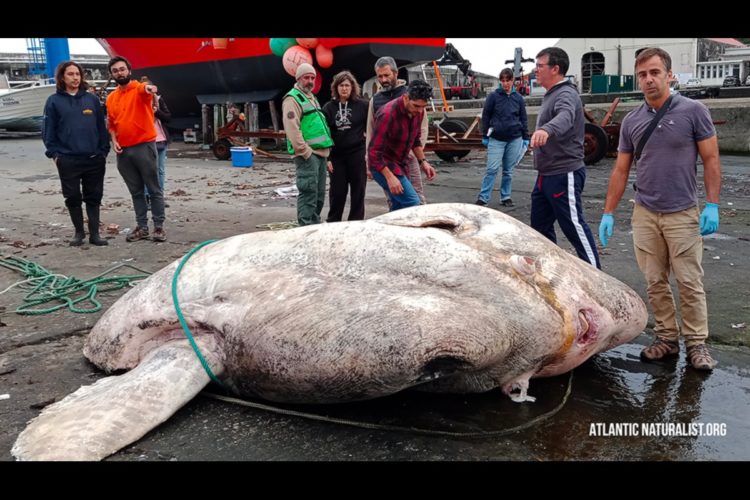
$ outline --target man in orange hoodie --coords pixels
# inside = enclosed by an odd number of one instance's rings
[[[106,103],[108,118],[108,126],[114,151],[117,155],[117,167],[127,186],[133,201],[137,227],[127,235],[126,240],[130,242],[148,238],[148,211],[143,186],[147,186],[151,200],[151,207],[154,229],[152,240],[160,242],[166,241],[166,235],[163,227],[165,219],[163,194],[159,184],[157,167],[156,132],[154,125],[153,98],[158,90],[157,86],[131,80],[131,65],[125,58],[118,56],[110,59],[108,66],[113,79],[119,86],[108,97]]]

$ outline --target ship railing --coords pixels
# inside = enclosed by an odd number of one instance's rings
[[[34,87],[39,86],[44,86],[54,84],[54,79],[39,79],[37,80],[33,80],[13,81],[15,80],[8,81],[9,89],[18,89]]]

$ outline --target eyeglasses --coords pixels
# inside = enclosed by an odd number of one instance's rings
[[[535,65],[537,69],[540,69],[545,66],[553,66],[552,64],[546,63],[538,63]]]

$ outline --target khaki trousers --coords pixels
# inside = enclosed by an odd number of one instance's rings
[[[655,319],[655,332],[658,337],[670,341],[677,341],[680,333],[676,319],[676,308],[669,281],[670,272],[673,272],[678,286],[682,324],[682,332],[687,348],[704,342],[708,336],[708,328],[706,298],[703,286],[703,271],[702,264],[703,242],[699,232],[699,212],[697,206],[678,212],[665,214],[653,212],[636,203],[632,218],[634,248],[638,264],[646,279],[648,297]]]
[[[407,176],[418,195],[420,200],[420,204],[422,205],[426,204],[426,199],[424,194],[424,190],[420,165],[413,152],[410,151],[408,163],[408,171]]]

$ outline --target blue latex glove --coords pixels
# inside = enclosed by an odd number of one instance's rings
[[[530,140],[527,139],[522,141],[522,144],[524,148],[528,148],[529,144],[530,144]]]
[[[482,141],[482,143],[484,146],[488,146],[489,142],[489,137],[485,136],[483,136]]]
[[[711,234],[718,230],[719,226],[719,205],[715,203],[707,203],[700,216],[700,234],[704,236]]]
[[[602,217],[599,228],[599,237],[603,247],[607,247],[609,238],[613,233],[614,223],[614,219],[613,215],[609,213],[605,213]]]

